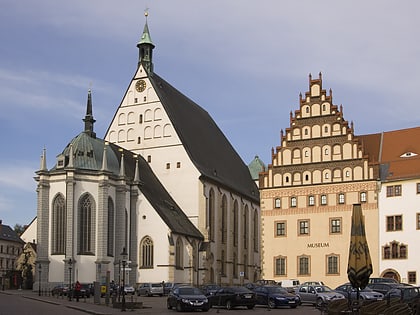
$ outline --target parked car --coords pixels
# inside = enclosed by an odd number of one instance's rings
[[[406,286],[395,287],[388,292],[387,295],[391,298],[397,297],[402,301],[409,304],[409,306],[412,302],[417,303],[420,299],[420,287],[406,285]]]
[[[215,284],[206,284],[208,285],[204,285],[200,288],[206,296],[213,295],[214,295],[215,292],[221,288],[219,285]]]
[[[151,296],[156,295],[163,296],[164,292],[164,288],[162,283],[141,283],[137,288],[137,295],[139,296],[143,295],[147,296]]]
[[[300,285],[300,281],[296,279],[287,279],[280,281],[278,284],[284,288],[285,288],[290,292],[295,292],[296,288]]]
[[[267,305],[270,309],[275,308],[281,306],[288,306],[292,308],[296,308],[300,303],[300,299],[296,294],[288,292],[288,290],[277,285],[265,285],[254,288],[254,292],[256,295],[257,305]]]
[[[124,285],[124,291],[126,295],[129,294],[134,295],[135,293],[135,291],[134,287],[128,284]]]
[[[325,285],[325,283],[321,281],[307,281],[301,284],[304,285],[316,285],[314,286],[319,285]]]
[[[391,292],[396,292],[390,290],[402,288],[409,286],[411,287],[410,285],[397,283],[378,282],[376,283],[371,283],[366,286],[373,290],[382,293],[384,296],[384,298],[392,297],[396,296],[394,295],[396,294]]]
[[[359,299],[364,300],[374,301],[379,300],[383,300],[384,296],[381,292],[377,292],[368,287],[366,287],[362,290],[359,290]],[[346,283],[344,284],[339,286],[334,290],[341,293],[348,299],[354,300],[357,299],[357,291],[356,289],[352,287],[351,283]]]
[[[81,286],[80,292],[80,296],[78,297],[85,298],[89,298],[91,294],[91,286],[93,286],[93,284],[86,283],[82,283]]]
[[[299,297],[302,303],[307,303],[315,305],[319,307],[326,304],[334,300],[341,299],[345,299],[344,295],[338,292],[333,290],[327,286],[323,285],[316,286],[308,285],[301,285],[297,288],[296,293]]]
[[[254,309],[256,302],[256,294],[252,291],[242,286],[235,287],[231,286],[229,287],[223,287],[218,290],[212,295],[208,297],[210,306],[222,306],[229,310],[235,307],[244,306],[250,309]]]
[[[68,291],[68,286],[66,285],[60,284],[62,285],[58,285],[54,286],[52,290],[51,291],[51,295],[54,296],[66,296]]]
[[[203,293],[200,289],[190,286],[178,286],[169,292],[167,299],[167,308],[171,310],[174,306],[178,312],[186,310],[194,310],[198,309],[207,312],[210,307],[208,299]]]
[[[372,277],[374,278],[369,278],[369,284],[376,283],[398,283],[398,281],[393,278],[383,277]]]

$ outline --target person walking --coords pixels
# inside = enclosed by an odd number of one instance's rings
[[[76,301],[79,302],[79,298],[81,289],[81,285],[79,281],[77,281],[75,285],[75,289]]]

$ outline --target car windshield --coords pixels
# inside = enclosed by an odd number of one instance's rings
[[[330,292],[333,290],[327,286],[316,286],[315,288],[316,292],[320,293],[323,292]]]
[[[182,295],[200,295],[202,294],[200,290],[196,288],[179,288],[179,294]]]
[[[158,283],[154,283],[156,284],[152,284],[152,287],[162,287],[162,284]]]
[[[273,294],[277,293],[278,294],[287,294],[288,292],[287,290],[281,287],[269,287],[267,288],[269,293]]]

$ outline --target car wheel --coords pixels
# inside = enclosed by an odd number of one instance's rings
[[[275,308],[275,301],[273,299],[269,299],[268,302],[268,307],[271,309]]]
[[[318,307],[322,307],[324,303],[322,299],[323,298],[318,298],[316,302],[316,306]]]
[[[178,312],[182,312],[183,310],[183,308],[180,302],[177,302],[176,307],[176,311]]]
[[[297,305],[292,305],[290,306],[292,309],[297,308]]]
[[[170,310],[172,309],[172,307],[169,302],[168,300],[167,303],[167,309]]]
[[[208,312],[209,311],[209,307],[206,307],[201,310],[204,312]]]
[[[248,305],[247,308],[250,309],[254,309],[255,305]]]
[[[226,308],[227,310],[231,310],[232,308],[232,304],[230,300],[227,300],[226,303]]]

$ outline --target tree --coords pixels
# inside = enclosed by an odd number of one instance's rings
[[[25,230],[25,226],[19,224],[15,224],[14,229],[14,230],[20,237],[22,234]]]

